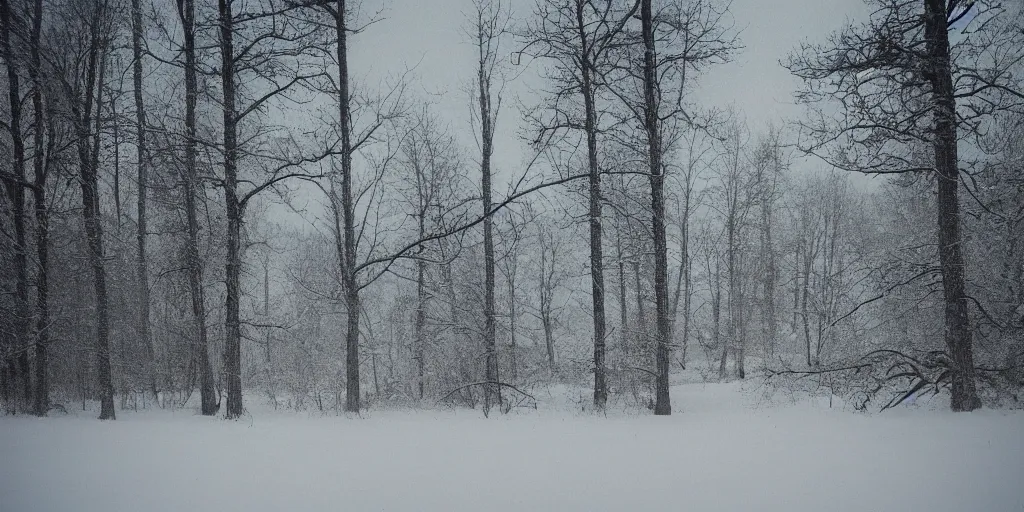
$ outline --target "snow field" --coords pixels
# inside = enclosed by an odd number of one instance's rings
[[[0,419],[0,507],[5,511],[175,511],[482,510],[621,511],[625,510],[862,511],[1024,511],[1024,414],[984,410],[969,414],[907,409],[871,415],[832,410],[808,403],[751,407],[752,393],[734,384],[688,385],[672,388],[677,414],[666,417],[611,412],[607,417],[544,407],[486,419],[477,411],[372,411],[361,418],[261,412],[239,421],[204,418],[187,411],[120,412],[117,422],[101,422],[88,415],[46,418],[8,417]]]

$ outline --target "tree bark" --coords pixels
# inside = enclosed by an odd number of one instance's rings
[[[800,315],[802,320],[806,349],[806,362],[809,368],[813,366],[809,320],[808,303],[811,271],[813,262],[808,245],[815,243],[811,240],[806,240],[803,245],[805,251],[803,261],[803,278],[800,311]]]
[[[775,295],[776,291],[777,271],[772,227],[773,221],[773,213],[772,208],[773,204],[774,184],[768,196],[762,199],[762,245],[761,249],[764,268],[762,283],[763,289],[763,323],[766,364],[774,358],[778,328],[777,324]],[[777,172],[779,166],[775,165],[771,172]]]
[[[956,107],[951,67],[946,4],[945,0],[924,0],[924,17],[928,72],[933,106],[933,147],[938,186],[937,202],[939,257],[942,275],[945,306],[945,340],[951,360],[952,387],[951,407],[953,411],[971,411],[982,407],[976,389],[972,339],[965,284],[965,263],[961,247],[959,198],[958,194],[959,180]]]
[[[620,342],[623,349],[626,345],[627,341],[628,315],[626,294],[625,263],[621,240],[621,225],[616,230],[616,247],[618,263],[619,296],[620,330]]]
[[[25,148],[21,125],[21,114],[22,110],[19,78],[15,54],[12,49],[12,15],[9,0],[0,0],[0,45],[6,65],[10,114],[10,130],[13,152],[12,177],[6,180],[8,198],[11,204],[15,235],[14,254],[14,271],[16,278],[16,305],[14,317],[15,338],[15,355],[13,363],[16,377],[14,383],[17,387],[17,401],[20,408],[27,411],[31,401],[31,374],[28,355],[31,344],[30,335],[27,252],[25,212]]]
[[[576,1],[576,18],[581,52],[579,58],[582,91],[585,111],[585,128],[587,143],[589,202],[588,214],[590,242],[590,263],[594,334],[594,404],[597,409],[604,409],[607,400],[606,363],[606,325],[603,264],[601,182],[597,145],[597,115],[595,101],[595,87],[592,80],[593,64],[587,26],[584,19],[586,2]]]
[[[48,357],[49,339],[49,212],[46,202],[46,167],[44,161],[46,157],[44,144],[46,139],[50,134],[45,117],[43,102],[43,86],[41,78],[41,31],[43,11],[43,0],[35,0],[31,37],[31,55],[32,63],[29,67],[29,75],[33,85],[32,101],[35,126],[33,156],[34,179],[33,186],[36,227],[36,247],[38,263],[36,282],[36,321],[34,412],[37,416],[45,416],[48,412],[50,404],[49,399]]]
[[[481,4],[478,8],[477,33],[477,45],[479,56],[477,73],[478,98],[480,121],[481,160],[480,164],[483,214],[484,272],[484,322],[485,376],[486,380],[484,402],[485,414],[493,404],[500,403],[498,380],[498,365],[496,347],[495,295],[495,262],[493,232],[493,222],[490,215],[492,206],[492,180],[491,159],[493,151],[493,122],[495,113],[492,109],[491,78],[489,64],[493,59],[491,44],[497,34],[485,32],[484,8]]]
[[[240,417],[244,411],[242,399],[240,347],[241,343],[239,302],[241,261],[240,249],[241,207],[237,194],[237,161],[238,155],[236,102],[234,77],[233,14],[231,8],[231,0],[218,0],[223,103],[224,187],[227,221],[225,324],[224,370],[227,388],[226,418],[231,419]]]
[[[133,58],[132,69],[135,109],[136,109],[137,171],[138,194],[137,199],[137,256],[136,267],[138,302],[138,332],[144,352],[144,368],[146,383],[155,400],[157,396],[155,372],[155,357],[150,328],[150,295],[148,277],[148,264],[146,248],[148,224],[147,209],[149,155],[146,130],[146,115],[143,97],[142,41],[143,37],[142,12],[141,0],[132,0],[132,44]]]
[[[195,48],[195,13],[194,0],[178,0],[179,16],[182,22],[185,60],[184,72],[185,76],[185,167],[183,175],[183,190],[187,229],[186,255],[192,311],[197,340],[192,344],[200,374],[200,390],[201,414],[207,416],[215,415],[219,408],[216,400],[213,374],[209,354],[208,334],[206,324],[205,292],[203,286],[203,265],[199,249],[199,228],[196,201],[196,196],[199,190],[199,182],[196,161],[197,130],[196,125],[196,106],[198,94]],[[143,167],[140,162],[140,177],[143,173]],[[140,203],[140,214],[145,204]],[[144,136],[140,129],[140,137]]]
[[[115,419],[109,348],[109,314],[106,271],[104,264],[104,253],[98,194],[97,162],[89,145],[93,137],[100,138],[100,133],[92,133],[94,116],[99,117],[99,97],[104,77],[97,70],[106,45],[99,32],[99,23],[107,15],[105,2],[100,2],[95,5],[92,13],[90,42],[82,102],[72,101],[73,115],[76,121],[77,147],[79,160],[83,209],[83,218],[86,234],[90,266],[92,267],[96,307],[97,334],[95,344],[96,372],[101,408],[99,419]],[[93,112],[94,100],[97,112]]]
[[[342,169],[341,214],[343,241],[339,258],[342,269],[342,283],[344,290],[346,310],[346,397],[345,412],[360,412],[359,338],[359,320],[360,300],[356,272],[356,245],[354,223],[354,201],[352,191],[352,172],[351,115],[347,51],[347,0],[338,0],[335,10],[329,10],[335,20],[335,32],[337,39],[336,57],[338,64],[338,94],[339,126],[341,134]]]
[[[424,330],[426,323],[426,302],[427,298],[426,283],[426,262],[419,258],[416,263],[417,267],[417,305],[415,323],[416,354],[417,366],[417,386],[419,399],[423,400],[425,392],[425,370],[426,340],[424,336]],[[423,217],[425,212],[422,208],[420,212],[420,238],[425,237],[425,229]],[[421,246],[418,251],[422,258],[423,247]]]
[[[548,248],[545,244],[543,230],[539,231],[541,252],[540,299],[540,314],[545,340],[545,345],[549,368],[552,374],[555,370],[555,361],[553,333],[552,306],[554,287],[553,283],[554,273],[554,262],[556,255],[553,243],[549,238],[551,245],[551,256],[550,267],[548,263]]]
[[[652,210],[652,230],[655,262],[654,279],[656,314],[656,347],[655,415],[671,415],[671,408],[669,390],[669,345],[671,333],[671,322],[669,317],[668,292],[667,249],[664,196],[664,170],[662,164],[662,143],[659,124],[659,109],[657,93],[656,56],[651,0],[641,0],[641,13],[642,35],[645,50],[644,65],[645,126],[648,142],[648,160],[650,177]]]
[[[517,316],[516,283],[516,272],[514,270],[509,273],[508,280],[509,306],[510,351],[510,369],[511,373],[510,378],[514,385],[518,380],[517,340],[516,334]],[[508,257],[512,258],[516,257],[515,253],[510,253]]]

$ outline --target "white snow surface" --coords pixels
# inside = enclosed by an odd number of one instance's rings
[[[545,394],[538,409],[484,418],[478,410],[372,410],[359,417],[281,412],[261,408],[256,397],[249,399],[253,413],[238,422],[198,416],[191,410],[120,411],[116,422],[100,422],[91,415],[0,418],[0,511],[40,511],[630,511],[647,510],[732,511],[1024,511],[1024,413],[985,410],[959,415],[935,408],[906,408],[873,415],[828,408],[828,401],[767,402],[749,384],[682,384],[672,389],[674,415],[665,418],[619,408],[603,416],[581,411],[571,401],[586,390],[556,389]]]

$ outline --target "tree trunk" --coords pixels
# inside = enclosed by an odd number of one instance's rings
[[[744,277],[742,271],[745,267],[742,252],[739,256],[739,265],[737,265],[737,289],[736,314],[735,318],[736,322],[736,327],[737,345],[735,357],[736,374],[739,379],[745,379],[745,360],[747,331],[746,316],[746,292],[744,284]]]
[[[266,379],[268,396],[274,405],[275,411],[277,408],[277,401],[275,385],[275,380],[276,372],[273,367],[272,340],[271,331],[271,327],[265,327],[265,355]],[[263,315],[265,319],[269,319],[269,255],[264,262],[264,271],[263,290],[264,294]]]
[[[674,341],[681,338],[681,342],[677,344],[681,346],[681,355],[680,362],[684,370],[689,323],[689,307],[690,267],[688,249],[689,185],[687,185],[688,189],[684,194],[684,200],[687,205],[680,217],[680,245],[681,259],[676,280],[675,291],[670,312],[670,323],[671,339]],[[676,323],[681,299],[685,296],[684,310],[683,333],[681,337],[677,335]]]
[[[206,325],[205,295],[203,285],[203,265],[199,249],[199,227],[197,215],[196,196],[200,187],[196,163],[196,106],[198,91],[195,56],[195,17],[194,0],[178,0],[179,13],[183,28],[185,63],[185,152],[184,187],[183,191],[188,235],[186,253],[193,318],[197,339],[193,346],[200,374],[201,415],[211,416],[217,413],[218,405],[215,394],[213,373],[209,356],[208,335]],[[140,176],[144,166],[140,162]]]
[[[803,238],[800,234],[794,256],[793,299],[793,310],[791,322],[791,332],[796,335],[798,327],[798,321],[800,302],[800,274],[801,263],[800,259],[803,247]]]
[[[638,316],[636,331],[642,338],[646,344],[648,333],[648,329],[644,299],[642,278],[641,277],[639,256],[638,254],[632,262],[633,270],[636,302],[637,306]]]
[[[945,340],[952,364],[952,388],[951,407],[953,411],[970,411],[980,408],[981,404],[976,389],[972,342],[965,284],[965,263],[961,247],[959,199],[958,194],[959,180],[956,108],[951,67],[946,4],[945,0],[925,0],[925,35],[928,58],[926,74],[931,82],[933,109],[933,146],[938,186],[938,239],[945,305]]]
[[[669,318],[668,293],[667,247],[665,221],[664,190],[664,177],[662,163],[662,142],[660,132],[659,106],[656,91],[658,87],[655,60],[656,55],[651,0],[641,0],[641,13],[642,35],[645,50],[644,65],[645,128],[648,140],[648,157],[652,202],[652,229],[655,265],[654,280],[656,312],[656,362],[655,415],[671,415],[669,389],[669,344],[671,333],[671,323]]]
[[[509,312],[510,318],[509,322],[510,332],[510,365],[511,374],[510,379],[514,385],[518,380],[517,342],[516,334],[517,314],[517,302],[515,294],[516,287],[515,280],[515,271],[512,271],[508,280],[509,304]],[[513,254],[508,257],[515,257]]]
[[[416,357],[417,363],[417,380],[418,396],[420,400],[423,400],[425,392],[425,366],[426,340],[424,336],[424,330],[426,322],[426,302],[427,296],[425,278],[426,262],[421,259],[416,261],[417,269],[417,305],[415,323]],[[423,210],[420,211],[420,239],[424,236]],[[422,254],[423,250],[422,245],[418,252]]]
[[[493,404],[500,403],[498,380],[498,365],[496,349],[495,294],[495,262],[493,232],[493,222],[490,215],[492,206],[491,161],[493,150],[493,115],[491,97],[491,78],[488,65],[492,57],[490,53],[490,43],[495,34],[486,34],[484,28],[483,11],[479,10],[478,17],[477,45],[479,54],[477,75],[479,111],[481,126],[481,174],[482,202],[484,219],[483,223],[485,276],[484,311],[485,322],[484,331],[484,347],[486,355],[485,384],[484,408],[486,413]]]
[[[589,202],[590,262],[594,332],[594,404],[596,408],[603,409],[607,401],[606,365],[606,328],[603,267],[601,183],[597,145],[597,117],[594,86],[592,82],[593,63],[590,56],[591,49],[584,18],[586,3],[577,1],[576,9],[577,27],[581,47],[580,63],[581,81],[585,112],[585,129],[587,141],[588,159]]]
[[[15,336],[14,334],[16,355],[13,361],[17,378],[13,384],[17,386],[17,401],[21,409],[27,411],[32,400],[31,391],[31,374],[28,355],[31,344],[30,335],[27,251],[25,213],[25,151],[24,140],[21,129],[21,113],[22,109],[19,79],[15,57],[11,44],[12,26],[12,16],[9,0],[0,0],[0,41],[7,72],[10,114],[10,130],[13,153],[12,178],[7,180],[7,192],[11,207],[15,234],[14,255],[14,268],[16,279],[16,304],[14,318]]]
[[[224,371],[227,382],[226,418],[231,419],[240,417],[244,411],[242,399],[240,347],[241,343],[239,298],[240,286],[241,256],[240,252],[241,208],[237,194],[237,162],[238,154],[234,75],[233,16],[231,9],[231,0],[218,0],[223,103],[224,187],[227,222],[226,275]]]
[[[620,337],[621,347],[625,348],[627,341],[628,315],[626,295],[625,264],[621,241],[621,226],[616,232],[616,245],[618,264],[619,295],[620,317]]]
[[[765,364],[775,357],[776,340],[778,329],[777,324],[775,295],[777,275],[772,227],[772,202],[770,197],[764,199],[762,206],[762,221],[763,231],[761,252],[765,268],[762,281],[764,306],[763,312],[764,346],[766,359]]]
[[[806,362],[808,367],[813,367],[810,330],[809,323],[808,300],[810,284],[810,277],[813,260],[810,253],[808,246],[812,244],[813,240],[807,240],[801,245],[804,247],[803,262],[803,273],[802,292],[800,310],[800,315],[802,320],[806,349]]]
[[[95,344],[97,381],[101,407],[99,419],[115,419],[109,348],[109,313],[106,275],[98,193],[97,161],[93,157],[90,145],[92,137],[100,138],[100,133],[93,134],[93,115],[99,117],[99,93],[102,88],[103,74],[96,71],[106,46],[99,33],[99,22],[107,15],[104,3],[99,3],[94,8],[83,99],[85,104],[72,103],[73,115],[76,120],[77,146],[79,160],[83,209],[83,218],[86,234],[90,266],[92,266],[96,307],[97,334]],[[93,112],[94,100],[97,112]]]
[[[722,356],[719,368],[719,377],[724,379],[725,363],[727,348],[721,341],[721,294],[720,263],[717,251],[715,254],[715,268],[713,276],[713,286],[711,291],[712,299],[712,313],[713,331],[712,335],[713,343],[715,347],[722,345]],[[711,263],[708,261],[708,270],[711,274]]]
[[[44,144],[46,137],[50,136],[43,106],[43,87],[40,75],[41,65],[41,30],[43,10],[43,0],[35,0],[31,40],[31,53],[32,63],[29,67],[29,75],[33,85],[32,96],[35,128],[34,137],[34,178],[33,187],[36,226],[36,247],[38,263],[36,282],[36,304],[37,322],[36,327],[34,413],[39,416],[45,416],[49,409],[48,349],[49,345],[49,260],[48,256],[49,226],[49,213],[46,203],[46,167],[44,163],[45,153]]]
[[[347,55],[347,7],[346,0],[338,0],[336,8],[333,12],[337,42],[336,56],[339,70],[338,91],[339,124],[342,140],[342,195],[341,199],[343,242],[342,246],[343,252],[340,257],[346,309],[346,397],[345,412],[360,412],[359,338],[359,318],[360,302],[356,271],[356,245],[354,223],[354,201],[352,191],[352,156],[349,83]]]
[[[727,355],[730,349],[734,349],[737,342],[738,330],[738,284],[736,259],[737,245],[737,230],[735,209],[738,207],[736,203],[737,199],[733,198],[729,207],[729,214],[727,220],[727,276],[728,298],[727,309],[729,314],[725,346],[720,367],[720,376],[724,378],[727,374]]]
[[[150,295],[148,277],[148,263],[146,249],[148,223],[147,214],[148,168],[150,163],[147,142],[145,108],[143,97],[142,41],[143,35],[141,0],[132,0],[132,39],[133,61],[132,65],[134,97],[136,115],[137,158],[138,162],[137,175],[138,190],[137,207],[137,265],[136,270],[139,313],[138,331],[144,354],[144,368],[147,387],[156,400],[157,394],[155,371],[155,354],[150,329]],[[193,0],[188,0],[190,6]]]
[[[551,317],[552,313],[551,309],[554,289],[552,284],[555,254],[552,249],[551,267],[548,266],[548,250],[544,245],[544,232],[540,231],[541,243],[540,309],[542,325],[544,332],[546,352],[550,371],[554,374],[555,368],[555,361],[552,318]]]

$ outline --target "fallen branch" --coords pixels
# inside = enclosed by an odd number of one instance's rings
[[[437,404],[443,402],[454,394],[465,389],[476,386],[492,385],[496,385],[514,390],[522,395],[527,397],[536,402],[536,398],[532,395],[511,384],[498,381],[480,381],[463,385],[453,389],[437,400]]]

